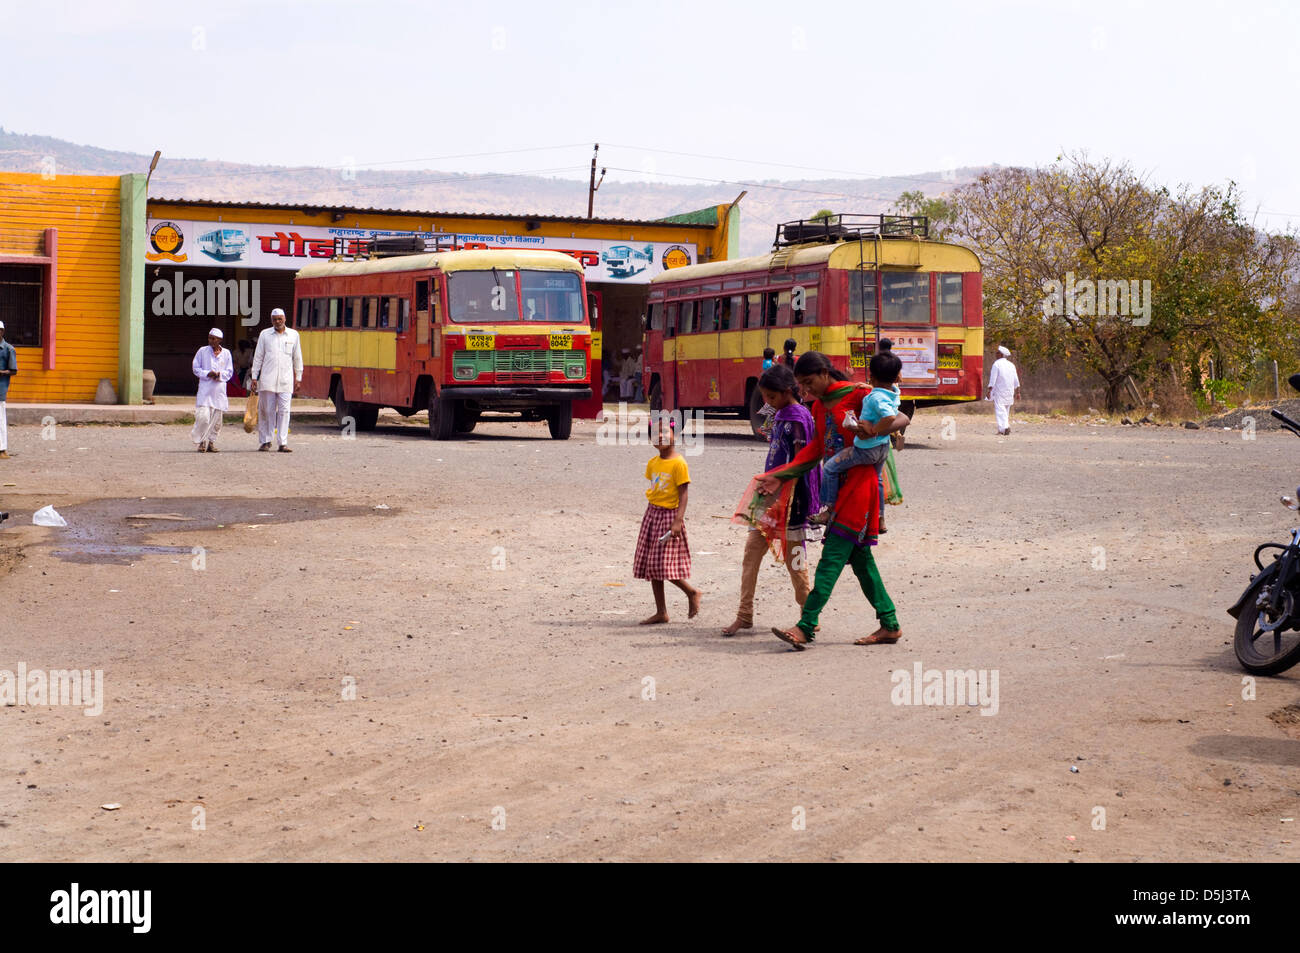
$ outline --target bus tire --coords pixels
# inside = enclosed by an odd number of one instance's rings
[[[547,415],[548,428],[552,438],[558,440],[566,440],[570,438],[572,426],[572,403],[566,402],[549,409]]]
[[[454,400],[441,398],[435,394],[429,398],[428,417],[429,432],[432,439],[439,440],[447,440],[452,438],[455,432],[456,404]]]
[[[767,441],[767,437],[762,432],[761,427],[765,421],[763,416],[759,412],[765,404],[761,389],[756,385],[753,389],[750,398],[748,416],[753,434],[760,439]]]
[[[355,427],[358,432],[373,431],[377,424],[377,419],[380,408],[376,405],[349,403],[351,414],[355,422]]]
[[[457,410],[454,422],[455,431],[458,433],[471,433],[474,429],[481,416],[479,412],[469,410],[463,403]]]

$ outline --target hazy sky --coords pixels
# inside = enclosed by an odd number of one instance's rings
[[[1236,2],[890,3],[843,2],[467,2],[227,0],[221,3],[0,0],[0,125],[11,131],[46,134],[84,144],[169,156],[272,164],[529,172],[585,178],[595,141],[610,181],[654,178],[676,182],[905,174],[977,164],[1047,164],[1065,149],[1125,160],[1156,183],[1240,183],[1263,224],[1300,227],[1300,4]]]

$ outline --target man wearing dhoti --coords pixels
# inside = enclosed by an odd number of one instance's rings
[[[997,350],[1001,356],[993,363],[990,372],[986,398],[993,401],[998,435],[1010,435],[1009,413],[1014,401],[1020,398],[1020,383],[1017,371],[1010,359],[1010,351],[1004,346],[999,346]]]
[[[199,380],[192,437],[198,452],[218,452],[214,442],[221,430],[224,412],[229,408],[226,386],[233,374],[233,362],[229,350],[223,347],[223,331],[213,327],[208,334],[208,346],[200,348],[193,359],[192,368],[195,375]]]
[[[277,308],[271,312],[273,327],[263,330],[258,338],[251,371],[252,388],[258,395],[258,421],[259,451],[270,451],[273,437],[278,437],[278,452],[291,452],[286,443],[289,431],[291,398],[301,384],[303,365],[299,335],[296,330],[286,327],[286,317],[283,309]]]

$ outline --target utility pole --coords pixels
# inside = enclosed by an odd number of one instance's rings
[[[593,216],[594,206],[594,195],[600,186],[606,173],[606,169],[602,167],[600,171],[600,183],[596,179],[597,156],[599,148],[599,144],[595,143],[591,167],[589,187],[588,212],[587,215],[590,220]]]

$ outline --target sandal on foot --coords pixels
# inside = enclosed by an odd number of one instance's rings
[[[881,644],[892,644],[900,640],[902,636],[901,629],[893,630],[889,630],[882,627],[874,633],[857,640],[852,644],[863,646]]]
[[[777,627],[772,627],[772,631],[775,636],[792,646],[797,651],[804,651],[807,647],[809,643],[807,638],[802,631],[796,627],[789,629],[781,629]]]

